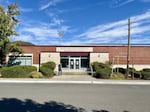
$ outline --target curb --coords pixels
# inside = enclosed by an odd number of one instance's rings
[[[110,80],[102,81],[104,80],[98,81],[73,81],[69,80],[71,81],[66,80],[62,81],[52,80],[15,80],[11,79],[13,80],[8,79],[6,80],[5,78],[4,80],[0,80],[0,83],[19,83],[34,84],[38,83],[41,84],[98,84],[105,85],[103,84],[110,85],[150,85],[150,81],[121,81],[115,80],[113,81],[114,80]]]
[[[129,81],[124,82],[126,81],[105,81],[107,82],[103,81],[94,81],[93,84],[102,84],[115,85],[150,85],[150,82],[145,81],[147,82],[143,81],[139,82],[138,80],[138,82],[134,81],[130,82],[132,81],[127,82]]]

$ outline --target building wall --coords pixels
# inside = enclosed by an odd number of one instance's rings
[[[64,52],[86,52],[90,53],[90,62],[98,61],[102,62],[109,61],[113,62],[114,59],[114,65],[122,65],[126,66],[127,60],[127,46],[57,46],[59,47],[55,46],[21,46],[21,47],[24,51],[24,53],[33,54],[33,65],[37,65],[40,64],[40,54],[45,52],[46,53],[52,53],[56,54],[51,56],[54,56],[51,61],[56,61],[57,64],[60,63],[60,57],[59,53]],[[150,65],[150,46],[131,46],[130,51],[130,65],[135,65],[138,69],[141,68],[149,67]],[[100,57],[97,56],[100,55]],[[44,59],[43,59],[43,60],[47,61]]]
[[[108,52],[109,54],[109,59],[112,63],[113,59],[114,58],[115,58],[114,63],[117,64],[126,64],[127,62],[127,57],[126,59],[127,53],[127,46],[97,46],[93,48],[93,52]],[[131,63],[137,64],[150,65],[150,46],[131,46],[130,51],[130,64],[133,64]]]
[[[132,67],[136,69],[137,70],[141,70],[145,68],[150,68],[150,64],[144,65],[146,64],[142,65],[137,65],[139,64],[134,65],[130,64],[129,67],[131,67],[132,69]],[[126,64],[122,65],[124,64],[117,64],[113,65],[113,68],[119,67],[123,68],[127,68],[127,65]]]
[[[106,63],[104,62],[109,61],[109,53],[90,53],[90,63],[97,62],[95,61]]]
[[[39,64],[40,62],[40,53],[43,52],[55,52],[56,51],[56,47],[54,46],[19,46],[23,49],[24,53],[29,53],[33,54],[33,58],[34,56],[33,60],[33,64]]]
[[[59,70],[58,69],[58,65],[60,64],[60,53],[50,52],[42,52],[40,55],[40,64],[45,63],[49,61],[52,61],[56,63],[56,66],[55,71]]]

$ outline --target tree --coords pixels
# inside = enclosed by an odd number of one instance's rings
[[[13,44],[10,43],[10,41],[9,37],[12,36],[16,36],[18,35],[14,30],[15,25],[17,25],[19,21],[17,20],[16,16],[19,16],[20,14],[19,10],[18,9],[18,5],[16,4],[10,4],[12,5],[8,5],[8,7],[6,11],[5,8],[2,6],[0,6],[0,62],[1,64],[5,64],[6,56],[9,52],[13,52],[22,53],[22,49],[18,48],[17,45]]]

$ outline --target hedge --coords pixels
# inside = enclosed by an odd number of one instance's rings
[[[101,78],[106,79],[110,78],[111,70],[110,65],[108,64],[106,64],[98,62],[93,62],[92,65],[94,71],[96,72],[95,77],[97,78]]]
[[[43,78],[43,77],[42,73],[35,71],[34,71],[30,73],[30,77],[33,78]]]
[[[124,80],[125,78],[124,74],[120,73],[113,73],[110,77],[110,79],[119,80]]]
[[[142,77],[142,78],[146,80],[150,80],[150,69],[149,68],[145,68],[141,71]]]
[[[40,68],[40,72],[46,77],[53,77],[54,75],[54,71],[52,69],[44,67],[45,66],[41,66]]]
[[[96,72],[96,78],[99,78],[106,79],[110,78],[111,70],[112,69],[107,69],[99,68]]]
[[[141,71],[146,72],[150,72],[150,68],[145,68]]]
[[[150,80],[150,72],[148,72],[142,71],[142,73],[143,79],[148,80]]]
[[[126,74],[126,69],[125,68],[117,67],[118,68],[113,68],[115,69],[112,71],[117,72],[124,74]]]
[[[0,69],[2,77],[7,78],[29,78],[30,77],[30,73],[34,71],[37,71],[37,68],[34,66],[13,66],[9,67],[5,67],[1,68],[1,71]]]
[[[51,62],[42,63],[42,67],[48,68],[54,70],[56,66],[56,64],[54,62],[50,61]]]
[[[141,76],[141,72],[140,71],[136,71],[136,69],[134,68],[129,68],[129,75],[130,73],[132,77],[133,73],[135,78],[140,78]],[[112,71],[117,72],[122,74],[126,74],[127,70],[124,68],[118,67],[116,68]]]

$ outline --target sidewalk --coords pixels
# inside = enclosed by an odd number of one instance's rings
[[[22,78],[0,78],[0,83],[44,83],[42,84],[51,83],[57,83],[61,84],[59,83],[66,84],[106,84],[110,85],[108,84],[115,85],[150,85],[150,81],[148,80],[113,80],[101,79],[97,79],[92,77],[88,75],[62,75],[60,76],[56,76],[52,78],[48,79],[38,79]]]

